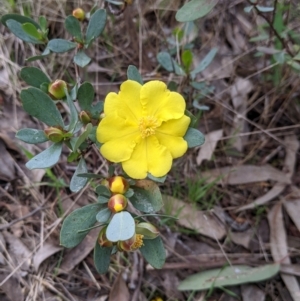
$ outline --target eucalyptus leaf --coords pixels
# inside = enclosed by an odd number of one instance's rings
[[[43,122],[49,126],[57,126],[64,127],[63,119],[54,102],[50,97],[39,89],[34,87],[30,87],[30,88],[22,90],[20,94],[20,97],[22,101],[24,110],[30,115],[38,119]]]
[[[53,52],[58,53],[62,53],[67,52],[71,50],[76,48],[77,44],[67,40],[63,39],[53,39],[49,41],[47,47],[49,49]]]
[[[57,142],[59,143],[55,143],[45,150],[34,157],[26,163],[26,167],[31,170],[34,169],[40,169],[49,168],[56,164],[59,161],[60,155],[62,151],[62,142]]]
[[[140,249],[141,253],[148,263],[153,267],[157,269],[161,269],[163,266],[165,262],[166,258],[166,252],[162,241],[160,237],[159,236],[154,239],[148,239],[143,240],[144,244]]]
[[[76,17],[69,15],[65,20],[64,24],[66,29],[73,37],[79,41],[82,41],[82,36],[80,23]]]
[[[40,28],[40,25],[32,19],[28,17],[20,15],[21,14],[6,14],[1,17],[1,21],[3,25],[7,26],[6,22],[9,20],[13,20],[18,22],[19,23],[23,24],[25,23],[29,23],[33,24],[36,28]]]
[[[187,142],[188,144],[188,148],[190,148],[203,145],[205,141],[205,136],[198,130],[194,128],[189,127],[184,137],[183,137]]]
[[[215,269],[201,272],[188,277],[183,281],[179,285],[178,289],[182,291],[189,290],[204,290],[209,289],[212,287],[218,288],[226,286],[237,285],[247,283],[254,283],[262,281],[270,278],[275,276],[279,272],[280,268],[280,264],[271,264],[253,268],[252,267],[240,265],[236,266],[228,266],[224,268],[220,269]]]
[[[94,13],[90,18],[86,33],[86,40],[88,44],[95,39],[100,36],[105,26],[107,17],[106,10],[102,9],[99,9],[94,12]]]
[[[32,144],[36,144],[45,142],[49,140],[47,136],[45,134],[43,130],[40,130],[28,128],[23,128],[25,129],[22,129],[17,132],[15,137],[20,140],[27,143]]]
[[[106,223],[109,219],[112,213],[109,208],[105,208],[101,210],[97,213],[96,218],[99,223]]]
[[[87,205],[81,208],[79,208],[74,211],[66,217],[63,223],[60,234],[60,244],[66,248],[70,248],[74,247],[80,243],[85,237],[89,231],[81,231],[92,227],[96,222],[96,216],[100,209],[101,211],[102,205],[100,204],[90,204],[92,205]]]
[[[94,99],[95,92],[92,84],[88,82],[84,82],[79,88],[78,90],[77,97],[80,108],[83,110],[89,111],[92,103]]]
[[[95,245],[94,252],[94,261],[95,267],[98,273],[100,274],[104,274],[108,271],[110,262],[110,258],[113,248],[114,247],[101,247],[98,242],[97,240]]]
[[[23,67],[21,70],[20,75],[21,79],[25,81],[28,85],[38,88],[40,88],[41,84],[46,83],[50,83],[50,80],[46,74],[38,68],[34,67]]]
[[[85,186],[88,181],[88,179],[87,178],[79,177],[76,175],[87,172],[87,166],[85,161],[83,157],[82,157],[79,162],[74,174],[73,175],[70,184],[70,190],[73,192],[78,192]]]
[[[90,63],[91,59],[91,58],[86,55],[83,51],[78,51],[76,55],[74,57],[74,63],[79,66],[83,68],[84,67],[88,65]]]
[[[131,214],[126,211],[121,211],[123,212],[116,213],[112,218],[108,226],[106,231],[106,235],[107,239],[113,242],[122,241],[129,239],[134,236],[135,230],[135,222]]]
[[[133,65],[129,65],[128,69],[127,70],[127,76],[129,80],[132,80],[137,82],[141,84],[142,85],[143,85],[143,81],[142,77],[137,68]]]
[[[182,6],[177,12],[175,17],[177,21],[182,22],[186,22],[195,20],[199,18],[203,17],[208,14],[219,1],[220,0],[191,0]]]

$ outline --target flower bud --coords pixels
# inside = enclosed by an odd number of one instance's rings
[[[137,234],[141,234],[143,235],[145,239],[152,239],[156,238],[159,234],[159,232],[157,228],[153,225],[149,223],[145,222],[142,222],[137,225],[136,226],[136,232]]]
[[[81,111],[79,115],[79,118],[82,123],[86,125],[87,124],[91,122],[91,119],[89,115],[86,111]]]
[[[98,242],[101,247],[111,247],[113,246],[113,242],[109,241],[106,236],[106,231],[107,227],[103,227],[105,228],[102,228],[98,236]]]
[[[75,8],[77,9],[73,10],[72,15],[80,21],[83,21],[85,18],[85,14],[84,10],[80,8]]]
[[[129,187],[129,184],[127,180],[123,177],[119,176],[116,176],[109,179],[108,178],[109,185],[109,189],[110,189],[112,193],[119,194],[125,194]]]
[[[123,241],[119,241],[117,244],[118,249],[121,251],[134,251],[138,249],[143,246],[143,235],[139,234],[133,234],[135,235],[131,238],[127,240]]]
[[[55,127],[50,127],[46,129],[45,128],[44,132],[46,136],[47,136],[49,140],[56,143],[62,141],[64,138],[64,134],[63,130],[60,129]]]
[[[57,80],[54,82],[49,84],[48,89],[49,94],[55,99],[58,100],[63,98],[66,96],[65,91],[66,88],[67,90],[67,85],[65,81],[61,80]]]
[[[108,204],[108,208],[114,213],[116,213],[122,211],[126,208],[128,202],[126,197],[121,194],[115,194],[109,199]]]

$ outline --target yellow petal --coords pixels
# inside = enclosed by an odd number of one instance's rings
[[[146,109],[146,115],[150,116],[154,116],[162,121],[167,121],[171,119],[177,119],[182,117],[186,106],[184,98],[180,94],[176,92],[171,92],[163,82],[159,81],[150,81],[142,86],[140,93],[140,98],[142,106]]]
[[[121,117],[125,119],[130,119],[134,121],[138,121],[138,120],[142,115],[142,106],[140,102],[140,91],[142,86],[136,82],[131,80],[127,80],[121,85],[120,90],[118,94],[112,92],[107,95],[104,104],[104,111],[105,115],[109,116],[109,115],[117,113]]]
[[[165,134],[161,133],[156,133],[155,137],[156,136],[160,144],[166,147],[171,154],[174,159],[182,156],[185,154],[188,148],[188,144],[187,143],[182,137],[178,137]]]
[[[154,136],[150,136],[145,139],[141,139],[134,149],[131,156],[129,160],[122,162],[122,166],[124,170],[131,178],[138,179],[142,179],[147,177],[147,172],[150,172],[153,176],[157,177],[161,177],[165,175],[170,171],[172,164],[172,156],[170,152],[162,145],[160,145],[158,139]]]
[[[190,119],[188,116],[184,115],[179,119],[175,119],[167,121],[162,123],[161,126],[156,129],[156,132],[162,133],[174,136],[183,137],[185,134],[188,128],[190,123]]]

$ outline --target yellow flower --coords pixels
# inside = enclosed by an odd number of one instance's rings
[[[187,151],[187,143],[183,138],[187,130],[191,119],[184,114],[186,104],[184,99],[179,93],[169,91],[164,83],[160,81],[151,81],[143,85],[131,80],[127,80],[121,86],[120,93],[109,93],[105,99],[104,108],[104,117],[101,121],[97,129],[97,138],[99,142],[103,144],[100,149],[101,154],[107,159],[112,162],[121,163],[124,170],[131,178],[138,179],[146,178],[148,172],[156,177],[161,177],[167,174],[171,169],[173,159],[180,157]]]

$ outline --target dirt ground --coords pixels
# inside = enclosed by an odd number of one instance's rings
[[[118,91],[120,83],[125,80],[127,67],[131,64],[138,67],[145,81],[152,79],[179,83],[178,90],[186,96],[187,106],[199,119],[198,128],[205,134],[206,142],[202,147],[189,150],[184,157],[177,160],[162,189],[165,202],[164,213],[178,215],[178,221],[152,219],[159,227],[167,252],[167,260],[162,270],[155,270],[145,262],[138,252],[113,256],[108,274],[98,275],[94,267],[92,252],[99,229],[92,230],[83,242],[73,249],[64,249],[59,244],[59,233],[63,218],[76,208],[96,201],[95,193],[89,185],[77,194],[71,193],[68,186],[76,165],[67,162],[66,150],[59,163],[50,170],[29,170],[24,166],[27,161],[26,151],[35,154],[46,148],[47,144],[31,145],[16,140],[15,133],[22,128],[34,128],[43,129],[44,125],[29,116],[22,108],[18,93],[27,85],[18,76],[23,66],[36,66],[49,75],[51,79],[63,78],[67,81],[74,78],[75,71],[70,53],[51,56],[42,60],[29,63],[24,59],[41,52],[41,48],[26,44],[13,36],[1,23],[0,33],[0,301],[82,301],[161,301],[241,300],[245,301],[300,300],[299,278],[300,274],[300,158],[299,154],[300,120],[300,71],[287,64],[277,64],[272,55],[279,51],[296,53],[300,44],[300,8],[297,0],[273,1],[258,1],[261,5],[270,6],[285,4],[281,14],[285,27],[285,33],[292,29],[294,36],[282,33],[279,39],[271,26],[265,26],[267,20],[275,20],[275,13],[245,12],[244,8],[250,5],[248,0],[221,0],[207,16],[196,21],[191,31],[180,41],[176,40],[176,30],[183,29],[183,24],[176,21],[175,14],[185,1],[135,0],[118,17],[110,12],[104,33],[87,54],[93,59],[86,69],[81,69],[79,76],[94,85],[97,99],[103,100],[109,91]],[[182,280],[196,272],[233,265],[263,266],[275,262],[280,264],[280,272],[269,280],[205,291],[180,291],[176,288]],[[40,15],[45,15],[49,23],[49,37],[71,38],[63,28],[64,18],[80,5],[88,12],[95,3],[91,1],[55,1],[45,0],[11,1],[3,0],[4,4],[0,6],[0,15],[11,12],[28,14],[35,19]],[[169,72],[159,66],[156,56],[160,51],[173,51],[177,63],[184,44],[191,49],[194,57],[192,65],[197,66],[213,46],[219,49],[211,64],[195,78],[196,82],[205,84],[203,95],[188,88],[187,79]],[[95,147],[86,156],[89,172],[107,174],[108,166]],[[207,106],[208,110],[198,110],[196,105]],[[98,7],[104,7],[104,1],[98,1]],[[195,94],[198,98],[198,104],[193,103]],[[269,34],[268,38],[262,38],[263,33]]]

